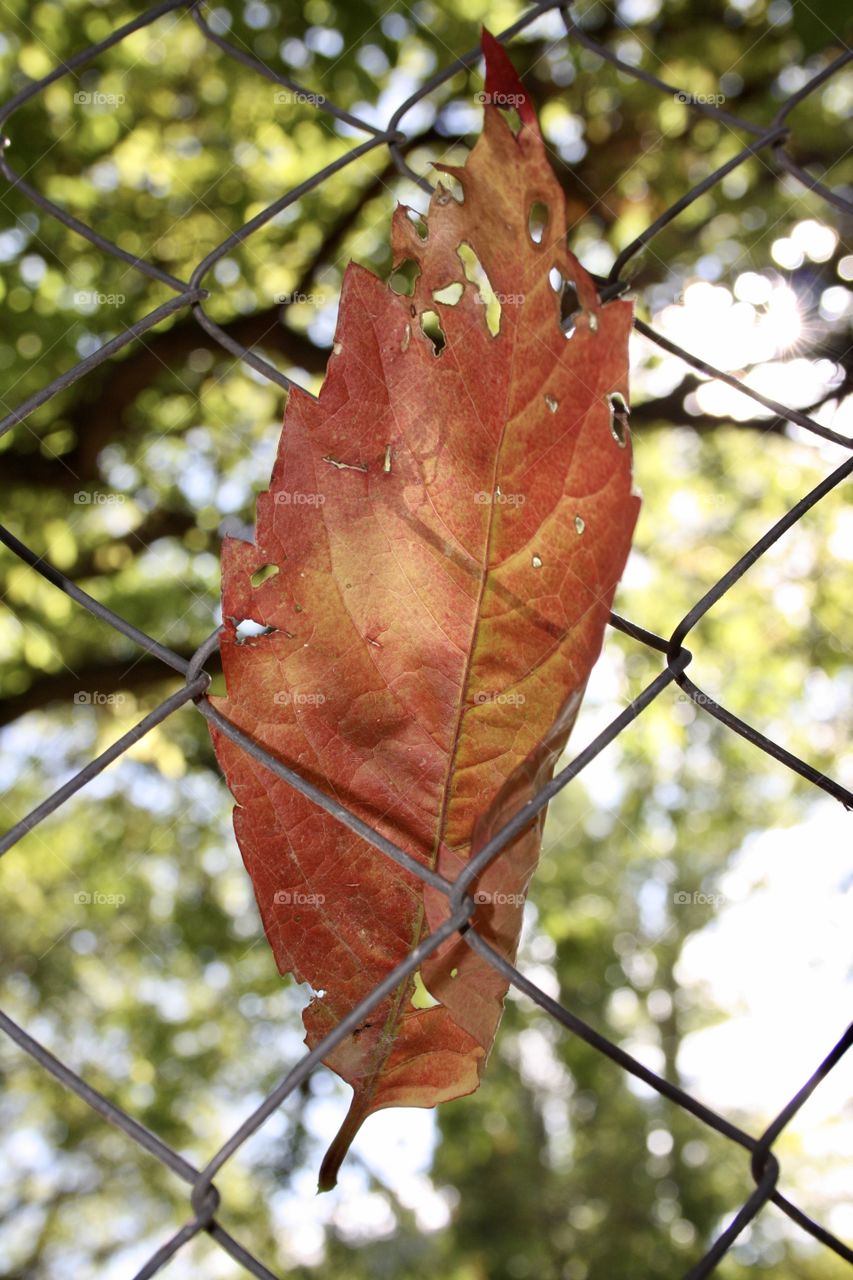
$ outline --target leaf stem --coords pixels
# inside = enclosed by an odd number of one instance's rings
[[[321,1165],[318,1182],[318,1193],[329,1191],[336,1186],[338,1172],[353,1140],[370,1110],[365,1100],[356,1093],[345,1118],[336,1136],[329,1147]]]

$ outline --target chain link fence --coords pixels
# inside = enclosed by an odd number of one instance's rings
[[[188,661],[97,601],[1,525],[0,539],[7,549],[86,610],[184,678],[185,684],[22,819],[0,841],[2,854],[154,728],[189,702],[256,760],[403,867],[447,896],[450,914],[444,924],[424,941],[312,1051],[308,1052],[200,1170],[83,1079],[2,1012],[0,1026],[25,1053],[93,1109],[184,1180],[190,1189],[188,1221],[136,1272],[135,1280],[145,1280],[163,1270],[183,1246],[204,1231],[251,1276],[277,1280],[276,1274],[219,1223],[216,1174],[341,1040],[455,931],[511,984],[577,1037],[747,1153],[756,1188],[684,1279],[708,1277],[766,1203],[771,1202],[825,1248],[853,1265],[853,1251],[778,1190],[780,1166],[773,1147],[780,1134],[853,1043],[852,1025],[764,1132],[755,1137],[649,1069],[537,987],[486,942],[469,923],[476,904],[468,891],[480,874],[548,803],[673,682],[702,710],[845,806],[853,807],[851,792],[715,701],[686,675],[692,656],[684,644],[693,628],[776,541],[853,472],[852,455],[784,514],[692,607],[668,637],[656,635],[618,615],[611,615],[611,625],[662,656],[661,673],[473,857],[453,884],[421,865],[319,789],[272,757],[212,708],[205,694],[211,681],[204,664],[218,647],[217,629]],[[0,168],[6,180],[43,212],[78,233],[98,249],[173,290],[174,297],[127,328],[9,413],[0,423],[0,433],[11,431],[38,407],[135,342],[166,317],[187,311],[224,349],[286,391],[293,385],[285,374],[228,335],[205,311],[205,278],[224,256],[299,198],[374,148],[387,147],[399,172],[431,194],[432,187],[405,163],[401,122],[412,106],[481,56],[474,48],[425,81],[381,130],[309,92],[289,75],[277,74],[212,29],[199,0],[166,0],[74,56],[12,98],[0,111],[3,149],[10,144],[4,127],[18,109],[62,76],[72,75],[108,49],[167,14],[185,9],[207,40],[257,74],[366,135],[366,140],[264,209],[200,261],[187,281],[127,252],[43,196],[0,155]],[[619,254],[607,279],[596,279],[603,301],[626,292],[623,269],[654,236],[700,196],[757,153],[844,214],[853,214],[853,204],[797,164],[787,150],[790,112],[853,58],[853,51],[844,51],[786,100],[766,128],[691,95],[622,60],[580,28],[565,5],[544,0],[499,36],[504,43],[550,10],[563,16],[567,41],[591,51],[618,69],[745,136],[744,146],[734,157],[687,191]],[[771,412],[768,427],[791,422],[822,439],[849,449],[853,442],[801,412],[765,396],[635,319],[638,332],[703,375],[728,383]]]

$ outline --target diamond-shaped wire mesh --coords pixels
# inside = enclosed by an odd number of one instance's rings
[[[705,712],[845,806],[853,806],[851,792],[715,701],[686,675],[692,656],[684,643],[695,626],[770,547],[853,471],[853,455],[786,512],[694,605],[666,639],[613,614],[611,625],[663,657],[663,670],[616,718],[480,850],[453,884],[421,865],[325,793],[274,758],[217,712],[206,699],[210,678],[203,666],[219,642],[215,630],[189,661],[91,597],[1,525],[0,539],[10,551],[101,621],[183,676],[186,684],[23,818],[0,841],[2,854],[144,736],[189,702],[253,757],[388,856],[448,896],[449,919],[417,948],[311,1052],[305,1055],[201,1170],[196,1168],[168,1144],[95,1089],[2,1012],[0,1026],[41,1067],[184,1180],[190,1188],[191,1212],[185,1225],[136,1272],[136,1280],[156,1275],[197,1234],[204,1231],[251,1275],[276,1280],[275,1274],[217,1222],[216,1174],[347,1034],[454,931],[513,985],[568,1030],[666,1098],[748,1152],[755,1189],[709,1249],[691,1268],[684,1280],[707,1277],[768,1200],[836,1256],[853,1264],[853,1251],[778,1191],[779,1163],[772,1149],[778,1137],[853,1042],[853,1025],[763,1133],[756,1138],[655,1073],[537,987],[489,945],[469,923],[476,903],[468,891],[478,876],[548,802],[574,778],[670,685],[676,683]],[[7,181],[39,208],[127,266],[169,286],[175,295],[22,403],[0,423],[0,433],[11,431],[38,407],[136,341],[163,318],[186,310],[226,350],[286,390],[292,382],[255,352],[239,344],[205,312],[206,277],[225,255],[301,196],[376,147],[387,147],[399,171],[428,192],[433,189],[403,159],[401,122],[410,107],[481,56],[474,48],[428,79],[381,130],[323,99],[313,106],[367,135],[366,140],[264,209],[200,261],[186,281],[129,254],[43,196],[0,155],[0,167]],[[585,33],[557,0],[543,0],[498,37],[506,42],[551,9],[563,15],[567,41],[577,43],[637,79],[746,135],[749,140],[732,159],[691,188],[619,254],[607,279],[597,281],[603,301],[627,291],[622,269],[654,236],[688,206],[757,152],[843,213],[853,213],[853,205],[796,164],[787,151],[788,117],[796,105],[836,74],[853,56],[846,50],[784,101],[766,128],[687,93],[626,62]],[[198,0],[166,0],[29,85],[0,110],[3,128],[19,108],[59,78],[78,71],[98,55],[168,13],[186,8],[205,37],[248,69],[311,101],[313,97],[289,76],[277,74],[211,28]],[[848,449],[853,442],[804,413],[766,397],[635,319],[636,330],[701,373],[734,386],[780,419]]]

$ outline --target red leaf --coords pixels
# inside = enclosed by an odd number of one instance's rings
[[[453,879],[476,850],[545,783],[566,740],[595,660],[638,514],[626,428],[629,302],[600,303],[591,280],[565,246],[565,199],[549,164],[531,104],[500,44],[484,32],[487,71],[484,131],[463,169],[445,170],[461,182],[462,203],[439,185],[431,200],[424,239],[402,206],[392,220],[393,261],[417,264],[415,291],[407,297],[353,263],[346,270],[334,350],[319,399],[292,391],[269,490],[258,498],[256,545],[229,539],[223,549],[223,660],[228,696],[218,709],[271,753],[336,798],[420,862]],[[216,753],[236,799],[235,829],[279,968],[317,991],[304,1014],[308,1045],[314,1046],[447,915],[447,901],[261,766],[215,728]],[[325,1059],[355,1090],[350,1112],[321,1169],[320,1188],[333,1187],[340,1162],[365,1116],[391,1105],[430,1106],[475,1090],[499,1020],[507,984],[455,934],[408,980]],[[524,895],[539,852],[542,816],[487,869],[477,887],[476,928],[511,961],[516,953]],[[561,330],[559,284],[577,307],[570,337]],[[273,630],[243,640],[235,624],[251,617]],[[423,327],[429,312],[444,336],[440,351]],[[522,125],[516,136],[501,107],[515,106]],[[436,1003],[424,1009],[411,1002],[424,986]],[[548,210],[543,234],[535,235],[538,205]],[[498,296],[499,307],[482,305],[489,288]]]

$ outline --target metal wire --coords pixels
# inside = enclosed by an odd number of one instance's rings
[[[2,1012],[0,1026],[35,1062],[189,1185],[191,1216],[136,1273],[136,1280],[153,1276],[202,1231],[253,1276],[277,1280],[276,1274],[220,1225],[216,1217],[220,1199],[213,1180],[218,1171],[365,1016],[450,935],[457,932],[511,984],[572,1033],[658,1093],[749,1153],[755,1190],[706,1253],[687,1271],[684,1280],[708,1277],[744,1229],[770,1200],[822,1245],[853,1265],[853,1251],[777,1190],[780,1168],[772,1146],[806,1100],[853,1044],[852,1025],[762,1135],[754,1137],[645,1066],[540,989],[496,951],[469,925],[475,904],[468,891],[477,877],[542,809],[670,685],[676,682],[702,710],[847,807],[853,807],[852,792],[710,698],[685,674],[693,656],[683,644],[692,630],[769,547],[853,471],[853,455],[790,509],[688,612],[666,639],[612,613],[610,625],[663,657],[663,671],[474,856],[453,884],[417,862],[320,789],[277,760],[208,704],[205,662],[219,643],[216,630],[188,661],[95,600],[0,525],[0,541],[19,558],[107,626],[111,627],[185,679],[185,685],[22,819],[0,841],[0,855],[151,730],[188,702],[258,761],[394,861],[448,897],[449,916],[313,1050],[305,1055],[200,1170],[57,1058]],[[410,108],[481,54],[474,48],[431,77],[399,108],[383,131],[324,99],[314,107],[367,135],[366,141],[288,192],[223,241],[197,265],[187,282],[130,254],[56,205],[18,175],[0,150],[0,170],[11,185],[43,211],[126,265],[168,286],[176,295],[28,398],[0,422],[0,435],[24,421],[34,410],[141,337],[166,316],[186,310],[225,349],[285,390],[294,384],[281,371],[225,333],[204,311],[206,275],[223,256],[298,198],[376,147],[387,147],[399,172],[430,193],[431,186],[407,165],[400,146],[411,140],[399,126]],[[691,188],[618,255],[607,280],[597,280],[603,300],[627,291],[623,268],[653,237],[696,199],[757,152],[845,214],[853,213],[853,204],[798,167],[786,150],[789,112],[853,58],[853,50],[842,53],[785,101],[766,128],[707,102],[698,102],[647,72],[624,61],[581,29],[560,0],[543,0],[499,36],[505,43],[549,10],[562,14],[567,40],[597,54],[622,72],[745,134],[747,140],[739,154]],[[186,9],[207,39],[247,68],[291,90],[306,93],[292,77],[275,73],[211,29],[197,0],[166,0],[82,51],[13,97],[0,111],[0,148],[10,144],[4,127],[20,107],[58,79],[83,67],[98,55],[169,12]],[[784,420],[849,450],[853,442],[802,412],[764,396],[635,319],[638,331],[701,373],[727,382]]]

